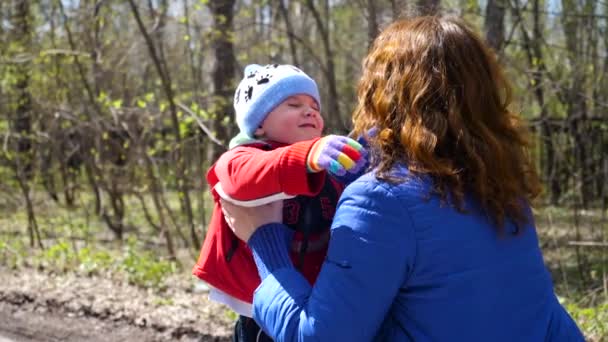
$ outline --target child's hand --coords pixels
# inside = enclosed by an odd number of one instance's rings
[[[337,176],[341,176],[347,173],[357,173],[365,164],[366,150],[356,141],[348,137],[335,135],[329,135],[318,140],[312,147],[307,158],[307,167],[310,172],[318,172],[325,170]]]

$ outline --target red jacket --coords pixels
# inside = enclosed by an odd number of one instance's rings
[[[218,289],[240,300],[251,303],[254,291],[261,282],[250,250],[247,245],[236,237],[228,226],[223,216],[219,202],[220,196],[226,200],[245,206],[256,206],[278,200],[284,199],[284,223],[296,230],[291,248],[291,257],[295,265],[299,266],[302,273],[312,284],[317,276],[326,254],[329,237],[329,230],[338,199],[344,187],[326,176],[326,172],[314,173],[307,172],[306,163],[307,154],[317,139],[287,145],[270,142],[256,142],[252,144],[236,147],[223,154],[207,173],[207,180],[215,202],[211,220],[197,263],[193,270],[193,274]],[[314,226],[309,231],[308,238],[304,237],[301,226]],[[298,252],[304,243],[307,247],[305,254]]]

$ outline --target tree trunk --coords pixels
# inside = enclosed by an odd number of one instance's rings
[[[22,177],[18,177],[18,183],[22,193],[24,199],[26,204],[26,209],[28,220],[28,234],[31,248],[37,245],[40,249],[44,248],[41,237],[38,227],[33,204],[30,193],[30,189],[28,181]],[[14,166],[17,168],[20,166],[16,165]]]
[[[401,16],[407,8],[407,4],[406,0],[390,0],[392,16],[393,21],[394,21],[401,17]]]
[[[498,53],[501,51],[504,40],[504,27],[505,5],[505,0],[488,0],[486,10],[485,23],[484,23],[486,34],[486,39],[489,45]]]
[[[608,208],[608,157],[604,151],[608,151],[608,127],[603,127],[600,131],[600,138],[601,144],[599,145],[600,153],[600,158],[599,162],[601,171],[600,176],[597,180],[599,191],[599,196],[602,200],[603,215],[605,215]],[[597,87],[598,90],[595,96],[597,105],[598,104],[603,108],[608,105],[608,92],[606,91],[608,88],[608,34],[604,34],[603,37],[604,49],[603,54],[602,69],[599,73],[600,77]],[[608,122],[608,115],[605,111],[601,111],[597,114],[600,121],[604,122]],[[608,17],[608,6],[604,6],[604,14]],[[604,234],[608,235],[608,231]]]
[[[190,89],[194,91],[193,101],[196,103],[201,103],[202,88],[204,89],[202,68],[196,57],[196,45],[186,44],[186,51],[190,65],[191,77]],[[183,7],[186,33],[190,40],[197,39],[201,36],[200,29],[195,29],[195,34],[193,34],[190,22],[189,4],[188,0],[184,0]],[[203,54],[199,53],[199,58],[203,58]],[[201,47],[204,44],[200,43]]]
[[[185,163],[183,152],[183,146],[179,123],[178,114],[171,78],[165,60],[160,58],[159,54],[151,37],[145,28],[140,16],[138,8],[133,0],[129,0],[130,7],[146,43],[150,56],[161,79],[161,83],[170,108],[172,126],[177,148],[175,152],[176,163],[175,168],[176,181],[182,200],[181,202],[182,210],[186,216],[188,227],[189,225],[192,243],[192,247],[196,249],[200,248],[200,240],[194,225],[192,208],[190,199],[189,188],[189,183],[186,176]]]
[[[26,205],[28,221],[28,234],[31,247],[37,246],[42,249],[43,247],[36,220],[34,208],[30,193],[30,182],[33,176],[32,115],[32,101],[29,87],[31,67],[29,62],[20,62],[15,64],[14,79],[14,99],[15,103],[12,123],[13,129],[16,134],[16,138],[11,148],[15,154],[10,162],[12,166]],[[32,41],[31,36],[31,29],[30,4],[28,0],[14,0],[11,21],[13,39],[12,44],[17,49],[16,53],[25,53],[30,49]]]
[[[378,25],[377,18],[376,1],[374,0],[367,0],[368,18],[368,49],[372,45],[374,40],[378,34]]]
[[[527,59],[528,65],[531,71],[530,86],[540,109],[539,117],[540,119],[540,138],[544,151],[545,157],[543,165],[543,177],[550,185],[551,200],[552,204],[556,204],[562,192],[562,186],[558,177],[557,170],[555,152],[553,143],[552,128],[550,125],[546,105],[544,85],[544,79],[547,71],[544,62],[544,58],[541,45],[543,40],[542,33],[542,25],[540,21],[539,0],[533,0],[533,36],[531,37],[526,29],[520,8],[516,4],[511,8],[513,15],[519,22],[522,40]]]
[[[417,5],[419,14],[424,16],[425,15],[434,15],[438,14],[441,8],[441,1],[439,0],[418,0]]]
[[[236,77],[236,61],[233,42],[234,30],[233,24],[235,0],[216,0],[208,3],[213,19],[213,35],[212,44],[215,58],[212,73],[213,97],[211,111],[217,119],[213,120],[214,130],[218,139],[227,145],[228,141],[232,136],[234,132],[234,115],[232,103],[235,75]],[[218,149],[216,145],[209,143],[210,152],[208,155],[208,162],[211,163],[216,160],[223,151]]]
[[[337,82],[336,83],[334,56],[330,39],[329,24],[324,23],[320,13],[316,7],[313,0],[307,0],[306,3],[314,18],[319,32],[321,36],[326,62],[326,66],[324,70],[324,75],[326,80],[329,93],[327,99],[328,107],[326,111],[328,120],[328,129],[331,131],[345,131],[346,128],[341,119],[340,110],[338,99]]]
[[[570,14],[562,16],[562,22],[566,43],[568,60],[571,66],[571,81],[570,85],[566,91],[566,101],[568,128],[573,140],[573,153],[575,157],[573,170],[577,177],[575,186],[581,189],[579,193],[582,206],[586,210],[590,197],[588,192],[589,186],[589,178],[587,164],[587,155],[589,147],[586,137],[588,132],[587,112],[588,108],[587,98],[584,89],[586,81],[585,58],[583,49],[584,43],[584,30],[581,29],[581,20],[575,15],[580,13],[577,9],[577,2],[570,0],[562,0],[562,6],[564,12]]]
[[[176,260],[176,254],[170,230],[165,218],[164,212],[159,197],[162,196],[162,191],[158,180],[155,175],[152,159],[148,154],[147,156],[145,149],[143,149],[142,153],[149,182],[150,189],[150,193],[152,197],[155,209],[158,215],[159,221],[159,228],[161,233],[165,240],[166,246],[171,260]]]
[[[592,88],[591,96],[584,94],[580,95],[586,99],[587,106],[583,131],[585,143],[587,149],[585,158],[582,161],[581,167],[587,171],[582,190],[583,195],[587,204],[595,200],[596,182],[601,169],[601,165],[596,157],[598,155],[602,155],[603,151],[597,148],[601,145],[594,141],[599,133],[594,120],[597,114],[605,112],[605,108],[603,104],[595,102],[596,94],[598,91],[596,79],[598,74],[601,72],[600,61],[598,54],[599,42],[598,36],[602,34],[598,26],[598,20],[585,20],[582,25],[586,36],[585,43],[585,49],[583,52],[584,71],[588,74],[588,82],[583,85],[583,89]],[[597,11],[597,1],[593,0],[586,0],[583,15],[594,15]]]
[[[553,140],[552,129],[548,122],[548,113],[545,101],[544,76],[547,72],[542,51],[543,33],[544,28],[541,22],[540,6],[541,8],[540,0],[533,0],[533,34],[532,47],[533,57],[530,61],[530,65],[533,69],[534,93],[540,108],[541,130],[541,138],[544,143],[544,148],[546,155],[546,159],[544,171],[545,178],[549,184],[552,191],[551,203],[556,205],[562,192],[562,187],[558,173],[558,168]]]
[[[297,48],[295,42],[296,41],[293,26],[290,19],[289,15],[289,11],[287,9],[283,0],[279,0],[278,3],[279,7],[279,11],[282,17],[285,24],[288,40],[290,50],[292,58],[292,64],[296,65],[296,66],[300,67],[299,59],[298,57]]]
[[[21,62],[16,64],[15,69],[15,97],[16,102],[15,111],[13,122],[13,127],[17,135],[15,153],[16,151],[16,157],[18,177],[22,177],[28,181],[32,176],[32,104],[31,95],[29,91],[29,85],[31,68],[29,62]],[[29,0],[14,0],[13,4],[14,9],[12,19],[13,32],[15,45],[18,46],[19,53],[24,53],[29,50],[31,45],[30,8]]]

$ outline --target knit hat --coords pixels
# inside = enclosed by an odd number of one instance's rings
[[[290,96],[301,94],[311,95],[320,107],[320,98],[317,86],[314,80],[295,66],[274,64],[262,66],[257,64],[249,64],[244,71],[244,78],[239,84],[235,92],[234,103],[237,124],[242,133],[254,138],[254,133],[271,111]]]

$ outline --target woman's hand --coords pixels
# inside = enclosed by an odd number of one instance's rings
[[[273,223],[282,223],[283,200],[256,207],[244,207],[233,204],[222,199],[220,199],[221,207],[227,222],[237,237],[247,243],[249,239],[258,228],[266,224]]]

